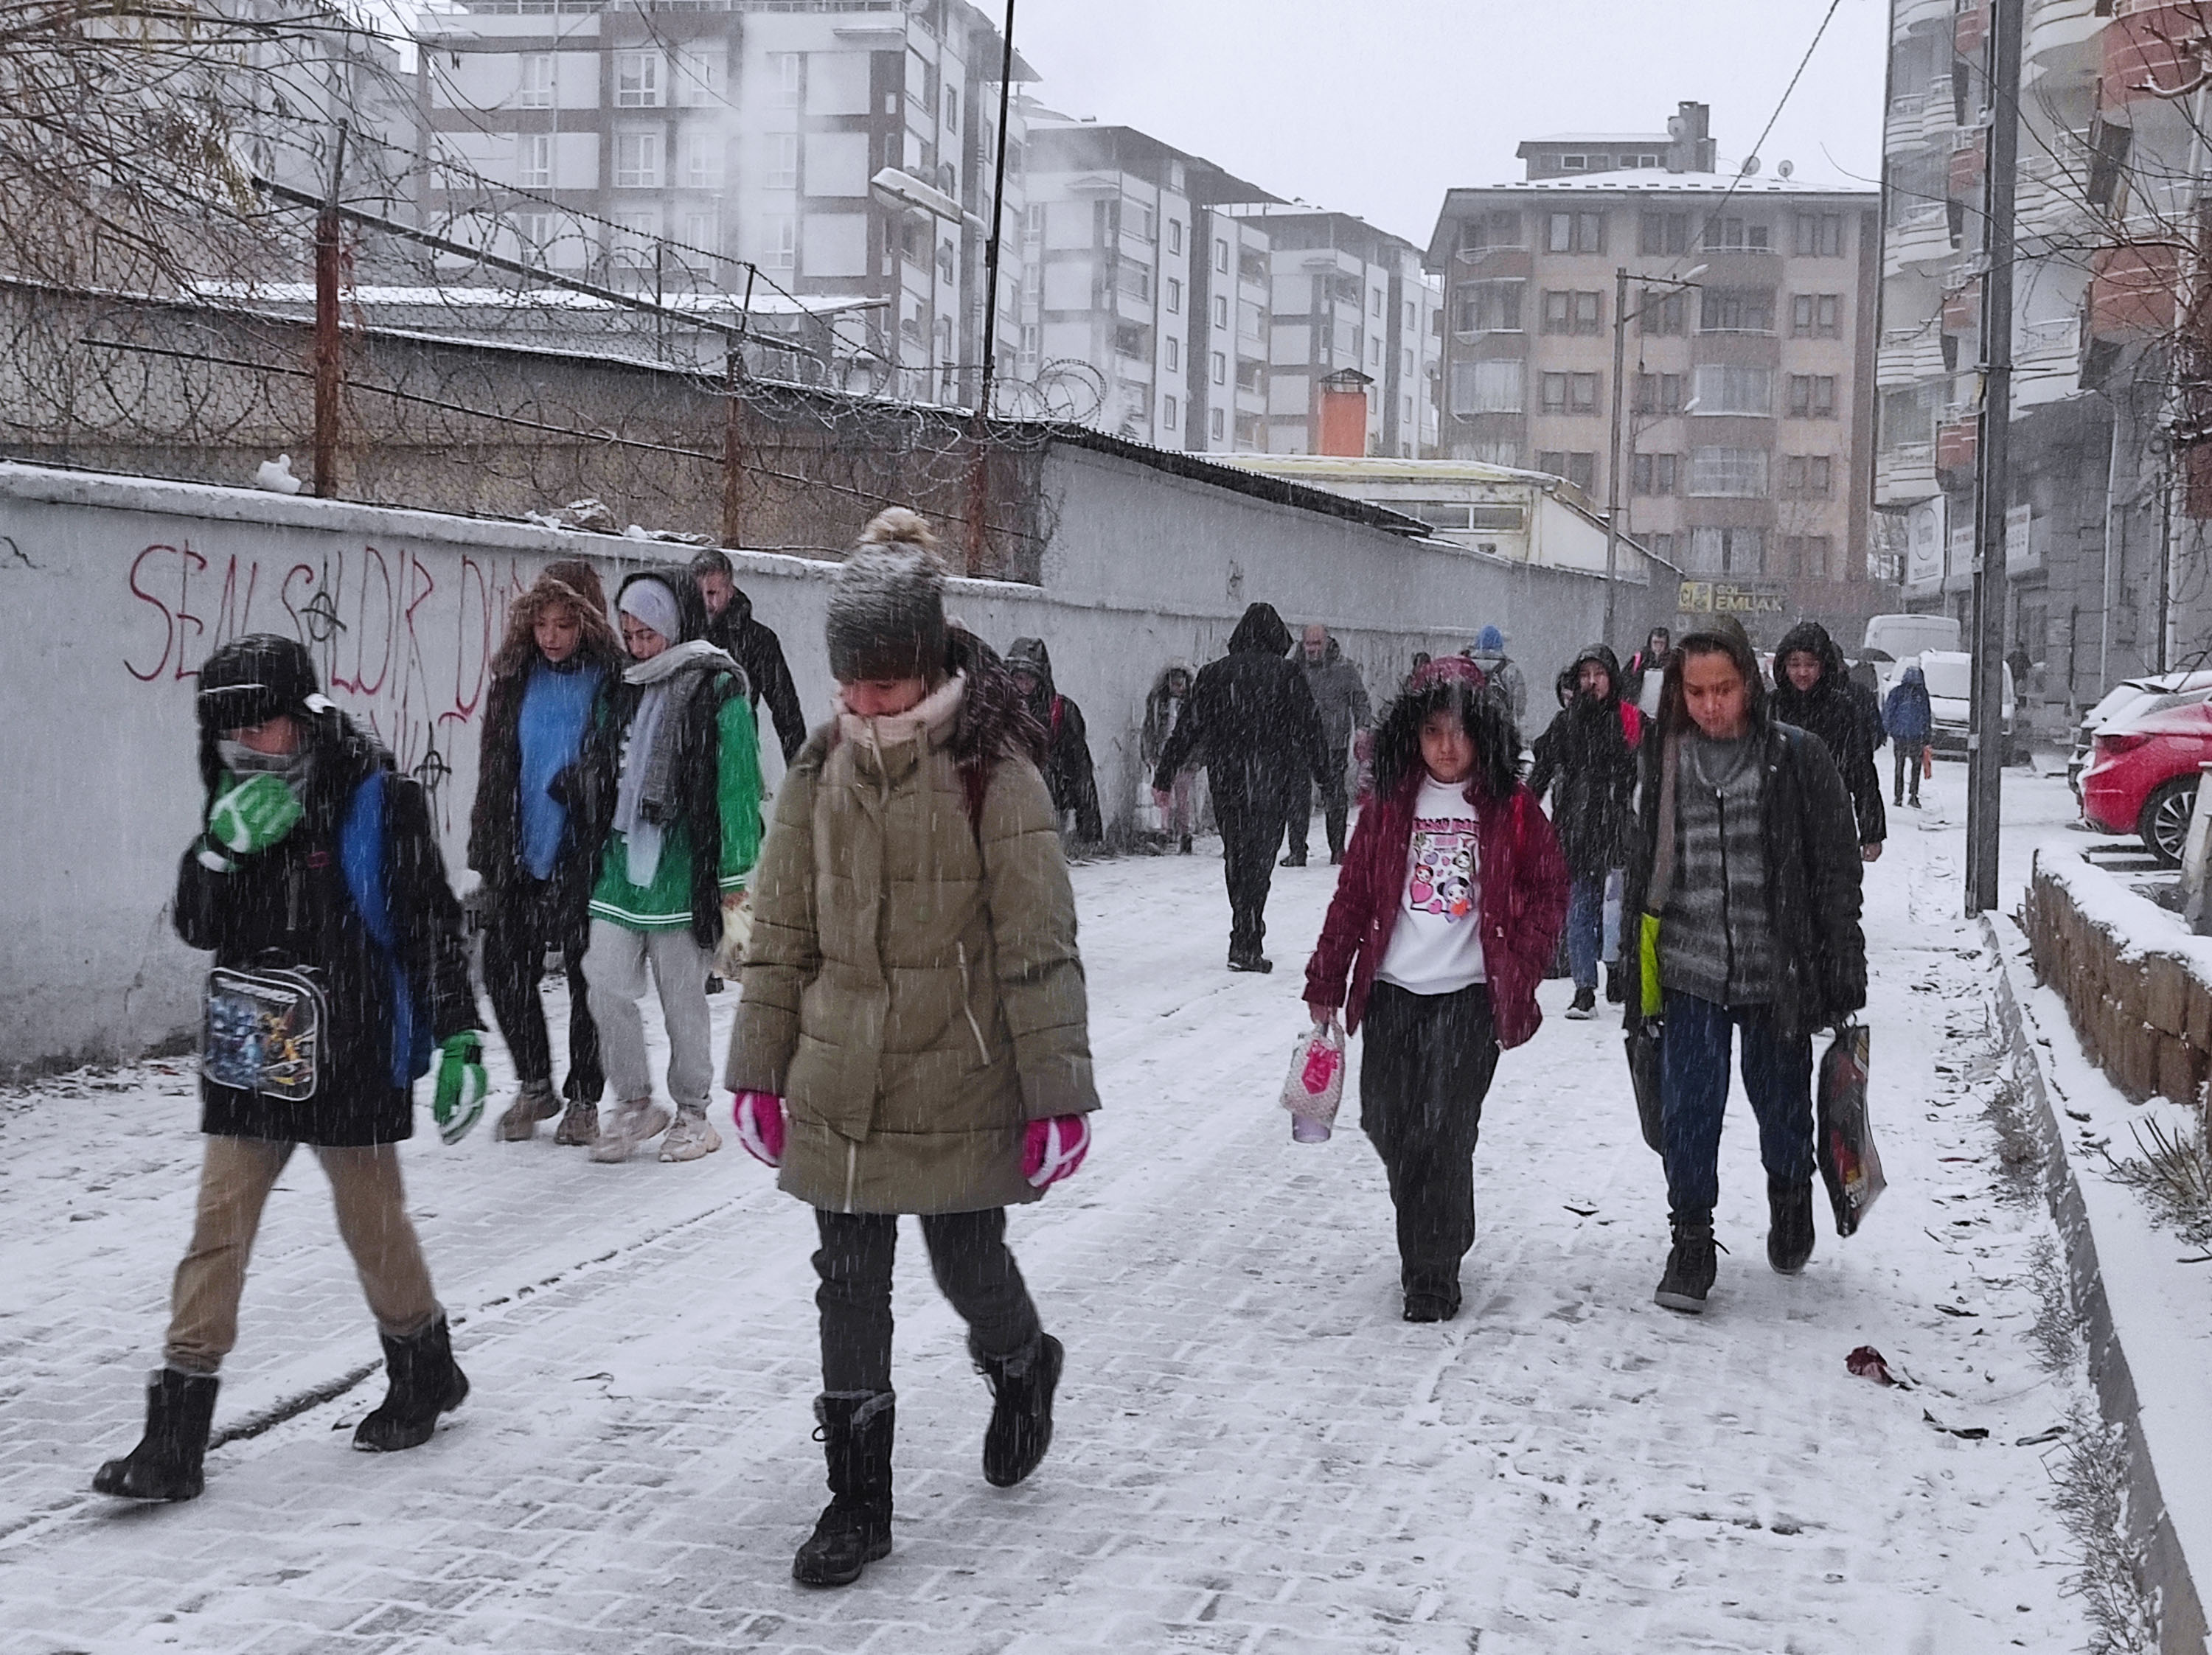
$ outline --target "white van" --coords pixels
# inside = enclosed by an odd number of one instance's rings
[[[1971,728],[1973,658],[1966,652],[1929,651],[1897,664],[1901,667],[1916,664],[1922,668],[1929,700],[1932,720],[1931,746],[1939,750],[1965,751]],[[2019,762],[2025,755],[2014,744],[2015,691],[2009,666],[2001,666],[2002,683],[2001,717],[2004,747],[2003,763]]]
[[[1955,652],[1960,646],[1960,622],[1954,617],[1931,614],[1887,614],[1870,616],[1866,624],[1863,646],[1868,652],[1878,651],[1897,664],[1927,652]]]

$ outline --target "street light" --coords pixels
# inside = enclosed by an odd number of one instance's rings
[[[1626,306],[1631,274],[1625,267],[1617,267],[1612,403],[1608,455],[1607,527],[1607,584],[1603,634],[1607,644],[1617,647],[1615,638],[1618,563],[1621,500],[1621,453],[1625,403],[1625,358],[1627,323],[1642,314],[1648,303],[1630,312]],[[1708,266],[1701,263],[1679,278],[1637,276],[1633,279],[1647,289],[1671,294],[1698,287]]]

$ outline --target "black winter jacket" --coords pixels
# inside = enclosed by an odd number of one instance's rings
[[[393,1000],[389,967],[356,905],[337,853],[340,828],[356,791],[373,769],[392,770],[390,755],[344,714],[331,708],[307,720],[314,764],[302,800],[305,815],[282,841],[220,873],[199,859],[205,841],[197,840],[180,859],[174,906],[175,928],[188,947],[214,951],[216,966],[240,968],[274,965],[313,967],[322,977],[330,1021],[324,1033],[317,1096],[295,1103],[202,1079],[202,1131],[213,1134],[332,1146],[361,1146],[399,1141],[413,1132],[411,1088],[392,1082]],[[470,981],[459,906],[450,889],[423,790],[410,777],[386,774],[384,868],[396,951],[419,1000],[426,998],[434,1041],[481,1026]]]
[[[1627,848],[1634,830],[1634,800],[1638,764],[1638,749],[1630,741],[1618,688],[1595,700],[1577,694],[1569,706],[1559,712],[1534,745],[1534,763],[1527,785],[1540,800],[1551,791],[1549,813],[1571,874],[1583,879],[1597,878],[1626,864]],[[1596,661],[1607,670],[1610,686],[1621,682],[1618,663],[1609,647],[1595,644],[1577,656],[1570,672],[1577,671],[1584,661]]]
[[[1042,638],[1018,638],[1011,645],[1004,663],[1009,674],[1028,673],[1036,680],[1036,688],[1026,700],[1027,711],[1048,733],[1048,745],[1042,772],[1057,815],[1074,817],[1074,839],[1093,844],[1104,837],[1091,755],[1087,742],[1087,727],[1079,704],[1057,692],[1048,648]]]
[[[1866,1003],[1867,968],[1861,913],[1863,865],[1843,782],[1826,748],[1799,729],[1766,720],[1755,728],[1765,768],[1761,816],[1768,915],[1776,945],[1776,973],[1771,1003],[1784,1034],[1806,1034],[1839,1021]],[[1650,887],[1667,743],[1654,728],[1644,736],[1640,807],[1626,875],[1623,913],[1631,927],[1639,923]],[[1641,949],[1625,937],[1623,953],[1627,975],[1626,1026],[1632,1032],[1641,1026]]]
[[[1875,844],[1887,840],[1887,823],[1881,783],[1874,760],[1873,727],[1879,727],[1879,712],[1850,682],[1839,647],[1820,624],[1804,621],[1784,634],[1774,654],[1774,690],[1768,702],[1768,713],[1777,721],[1805,730],[1821,742],[1835,762],[1853,806],[1860,845]],[[1822,662],[1822,672],[1811,692],[1799,692],[1790,680],[1784,664],[1792,652],[1813,652]]]
[[[482,877],[489,892],[494,893],[521,870],[520,716],[534,662],[520,672],[494,676],[487,691],[479,755],[477,792],[471,810],[466,864]],[[580,950],[587,925],[586,910],[595,873],[599,846],[572,811],[565,824],[551,881],[557,900],[564,938],[573,938]],[[620,674],[620,660],[597,661],[605,681]]]
[[[1205,758],[1211,792],[1218,809],[1287,809],[1306,782],[1325,787],[1332,766],[1320,719],[1303,670],[1287,658],[1292,642],[1289,632],[1271,604],[1258,602],[1249,606],[1230,637],[1227,654],[1199,670],[1188,703],[1156,767],[1153,785],[1170,790],[1178,772],[1200,754]]]
[[[808,734],[794,682],[776,633],[754,618],[749,595],[738,589],[721,614],[709,623],[703,635],[733,658],[744,671],[751,703],[757,712],[763,699],[769,706],[778,743],[787,766],[793,761]]]

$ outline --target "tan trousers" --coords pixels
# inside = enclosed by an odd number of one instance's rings
[[[168,1366],[185,1373],[212,1375],[236,1343],[238,1312],[248,1261],[267,1196],[296,1146],[292,1143],[213,1135],[207,1137],[194,1233],[175,1276],[165,1355]],[[369,1306],[381,1333],[407,1337],[429,1325],[441,1312],[414,1227],[407,1215],[397,1144],[357,1147],[316,1147],[314,1151],[331,1182],[339,1231],[355,1262]]]

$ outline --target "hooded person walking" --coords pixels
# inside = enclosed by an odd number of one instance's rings
[[[409,1449],[428,1440],[439,1414],[459,1406],[468,1392],[406,1204],[397,1145],[413,1132],[412,1083],[439,1060],[433,1112],[447,1143],[464,1135],[483,1108],[481,1040],[460,923],[423,791],[368,733],[320,694],[307,649],[293,639],[254,634],[222,646],[201,668],[196,700],[204,828],[181,858],[173,910],[179,937],[215,956],[206,992],[200,1085],[205,1150],[191,1240],[175,1274],[164,1365],[150,1378],[145,1436],[130,1453],[98,1468],[95,1491],[140,1500],[184,1500],[199,1495],[221,1364],[234,1345],[246,1266],[267,1197],[298,1145],[312,1146],[331,1188],[340,1234],[351,1255],[385,1349],[388,1394],[355,1430],[354,1446],[368,1452]]]
[[[750,597],[735,584],[733,563],[720,548],[707,548],[694,556],[689,569],[708,614],[707,640],[732,657],[744,673],[749,700],[757,714],[763,700],[768,703],[783,759],[787,766],[805,737],[806,727],[793,677],[776,633],[755,617]]]
[[[1838,771],[1850,800],[1864,861],[1878,859],[1887,834],[1887,822],[1878,773],[1874,761],[1875,739],[1881,728],[1879,713],[1850,683],[1839,647],[1822,626],[1808,621],[1786,632],[1774,654],[1771,715],[1776,721],[1805,730],[1823,743]]]
[[[617,1106],[590,1150],[594,1161],[618,1162],[665,1131],[659,1157],[665,1162],[696,1160],[720,1148],[720,1138],[705,1117],[714,1064],[706,979],[732,912],[738,907],[761,841],[762,785],[755,721],[741,668],[705,637],[705,608],[687,571],[677,568],[632,573],[623,580],[616,601],[629,664],[603,690],[582,764],[598,861],[585,971]],[[674,1112],[655,1101],[640,1003],[651,969],[670,1046],[666,1079]]]
[[[1168,743],[1188,706],[1194,676],[1187,662],[1176,659],[1162,669],[1147,696],[1140,737],[1140,758],[1148,767],[1157,767]],[[1177,843],[1180,854],[1191,854],[1197,819],[1195,762],[1187,761],[1177,772],[1160,811],[1163,838]]]
[[[1516,779],[1520,743],[1499,697],[1486,693],[1479,668],[1451,657],[1419,670],[1384,715],[1374,744],[1374,791],[1356,827],[1321,936],[1309,964],[1304,997],[1316,1024],[1333,1019],[1341,1006],[1349,1031],[1364,1032],[1360,1121],[1386,1167],[1396,1220],[1406,1321],[1449,1320],[1461,1308],[1460,1265],[1474,1239],[1473,1165],[1481,1110],[1502,1050],[1525,1043],[1542,1021],[1534,995],[1556,949],[1569,895],[1557,840],[1534,795]]]
[[[1332,864],[1340,864],[1345,852],[1350,800],[1346,783],[1346,755],[1356,736],[1368,728],[1372,721],[1371,705],[1358,666],[1344,658],[1340,643],[1318,624],[1307,626],[1303,635],[1300,662],[1321,722],[1325,746],[1334,762],[1321,786],[1326,832]],[[1288,852],[1281,865],[1293,867],[1306,865],[1313,790],[1301,785],[1288,815]]]
[[[1042,638],[1017,638],[1006,656],[1006,664],[1033,719],[1047,731],[1048,743],[1042,773],[1059,819],[1071,828],[1073,840],[1092,846],[1103,840],[1104,834],[1084,714],[1077,702],[1057,691],[1048,648]]]
[[[1228,966],[1233,971],[1269,973],[1273,964],[1263,955],[1266,901],[1289,812],[1304,798],[1309,783],[1325,786],[1330,762],[1320,719],[1304,672],[1289,659],[1291,636],[1272,604],[1254,603],[1231,632],[1226,655],[1200,670],[1186,710],[1163,751],[1152,778],[1156,801],[1165,809],[1176,773],[1201,754],[1224,846],[1224,874],[1231,912]]]
[[[502,1141],[525,1141],[568,1102],[555,1138],[562,1144],[589,1144],[595,1137],[605,1075],[582,965],[590,932],[586,907],[598,852],[562,797],[565,774],[579,757],[599,690],[623,663],[598,574],[588,563],[573,560],[553,562],[509,609],[505,639],[490,667],[467,860],[485,882],[483,979],[520,1082],[518,1094],[496,1123]],[[551,1046],[538,986],[548,950],[559,950],[570,987],[568,1074],[560,1094],[554,1089]]]
[[[1891,689],[1883,708],[1884,726],[1894,745],[1894,803],[1919,808],[1919,791],[1926,749],[1932,737],[1932,706],[1923,668],[1916,663],[1903,669],[1898,683]]]
[[[1584,1021],[1594,1015],[1601,958],[1613,974],[1618,964],[1618,919],[1607,935],[1607,888],[1626,865],[1629,841],[1634,830],[1634,802],[1642,720],[1637,707],[1623,700],[1618,662],[1609,647],[1595,643],[1583,650],[1570,670],[1574,687],[1571,699],[1534,744],[1534,762],[1527,785],[1537,798],[1551,794],[1551,815],[1572,882],[1566,921],[1567,949],[1576,993],[1566,1016]]]
[[[1527,691],[1525,677],[1518,665],[1505,652],[1506,636],[1499,627],[1486,624],[1465,654],[1480,669],[1488,685],[1506,700],[1517,731],[1527,717]]]
[[[1668,1309],[1700,1313],[1715,1280],[1718,1150],[1729,1078],[1731,1039],[1741,1040],[1740,1073],[1758,1125],[1769,1201],[1768,1262],[1780,1274],[1801,1271],[1814,1249],[1812,1035],[1865,1004],[1867,967],[1860,918],[1863,865],[1844,781],[1821,742],[1772,716],[1755,656],[1740,624],[1725,616],[1681,639],[1668,667],[1656,730],[1645,739],[1639,816],[1626,877],[1626,912],[1638,918],[1625,1019],[1632,1034],[1661,1017],[1662,1131],[1673,1242],[1655,1300]]]
[[[823,1389],[814,1405],[833,1498],[794,1558],[793,1578],[812,1586],[848,1585],[890,1549],[893,1504],[892,1272],[900,1214],[917,1214],[937,1283],[968,1325],[968,1349],[994,1397],[981,1454],[986,1481],[1006,1488],[1027,1478],[1046,1455],[1064,1351],[1042,1323],[1005,1239],[1006,1207],[1035,1200],[1081,1165],[1096,1106],[1073,898],[1049,795],[1038,769],[1045,741],[1002,664],[980,640],[945,621],[934,537],[912,512],[879,513],[834,580],[825,627],[830,668],[840,686],[837,717],[811,737],[779,792],[754,891],[756,921],[726,1073],[742,1144],[780,1172],[779,1186],[815,1208]]]

